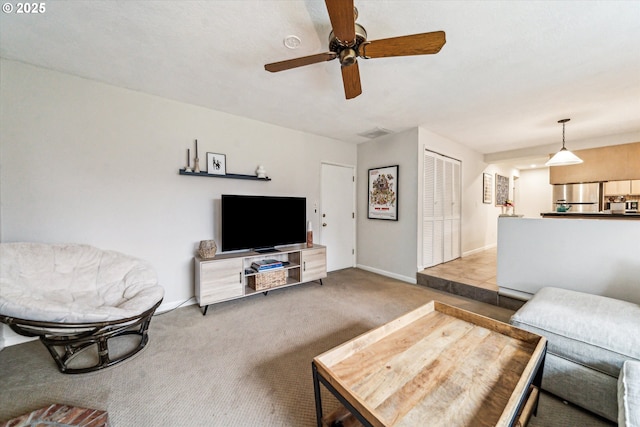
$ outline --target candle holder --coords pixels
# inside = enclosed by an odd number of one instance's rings
[[[192,170],[190,164],[190,149],[187,149],[187,164],[185,168],[185,172],[192,172]]]
[[[200,173],[199,163],[198,152],[198,142],[196,138],[195,140],[195,149],[194,168],[194,172],[196,173]]]

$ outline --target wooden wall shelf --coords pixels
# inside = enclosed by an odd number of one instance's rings
[[[180,175],[197,176],[203,177],[224,178],[240,179],[249,180],[267,181],[271,181],[271,178],[268,177],[264,178],[259,178],[254,175],[232,174],[219,175],[213,174],[209,174],[206,172],[197,172],[199,173],[191,172],[186,172],[185,169],[180,169],[179,172]]]

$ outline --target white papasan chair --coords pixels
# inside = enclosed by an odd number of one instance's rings
[[[162,301],[165,291],[158,283],[155,270],[145,261],[117,252],[80,244],[0,243],[0,321],[7,324],[18,334],[39,338],[49,351],[62,373],[83,373],[99,370],[126,360],[144,348],[148,341],[147,331],[153,314]],[[119,338],[110,345],[109,339]]]

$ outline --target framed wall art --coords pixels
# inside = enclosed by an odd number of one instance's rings
[[[226,175],[226,155],[222,154],[214,153],[207,152],[207,173],[217,175]]]
[[[492,175],[488,173],[483,173],[483,203],[487,204],[491,204],[493,197],[493,182]]]
[[[398,179],[399,165],[368,169],[368,219],[374,219],[389,220],[398,221]]]
[[[501,176],[503,175],[496,174],[496,206],[503,206],[509,198],[509,177]]]

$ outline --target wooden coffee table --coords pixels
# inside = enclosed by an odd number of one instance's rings
[[[546,348],[545,338],[498,321],[441,303],[433,301],[421,307],[314,358],[312,365],[318,427],[339,416],[345,426],[349,423],[346,418],[354,417],[361,424],[367,426],[502,426],[525,425],[531,413],[537,410],[537,389],[540,385]],[[326,387],[348,410],[343,417],[339,411],[323,420],[320,384]]]

